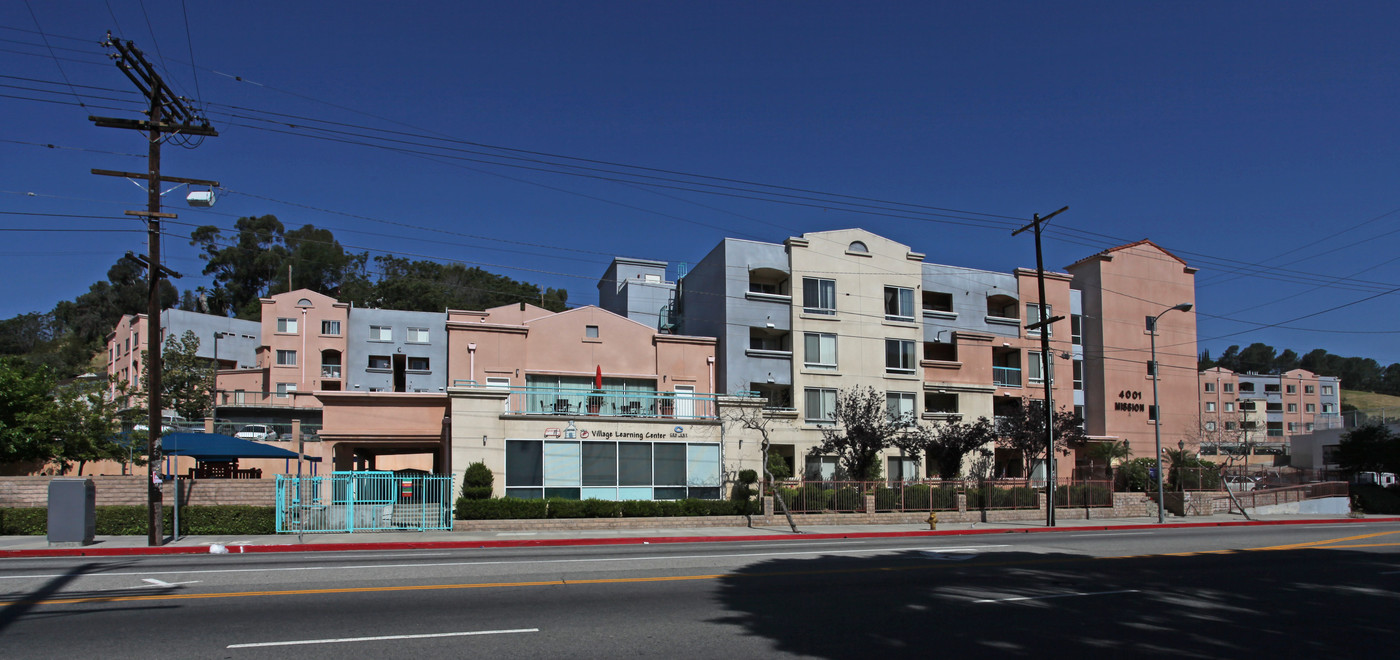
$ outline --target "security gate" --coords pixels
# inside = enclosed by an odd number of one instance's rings
[[[429,530],[451,529],[451,499],[452,485],[450,475],[438,475],[381,471],[357,471],[353,472],[335,472],[329,476],[300,477],[277,474],[277,533],[322,533],[335,532]]]

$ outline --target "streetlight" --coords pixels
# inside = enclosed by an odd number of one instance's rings
[[[1165,514],[1161,436],[1161,428],[1163,417],[1158,395],[1159,366],[1156,359],[1155,340],[1157,334],[1158,320],[1163,316],[1171,311],[1189,312],[1194,306],[1190,303],[1182,303],[1169,308],[1152,318],[1150,330],[1151,340],[1151,352],[1153,387],[1153,404],[1156,419],[1154,423],[1156,456],[1156,476],[1158,496],[1158,524],[1165,523]]]

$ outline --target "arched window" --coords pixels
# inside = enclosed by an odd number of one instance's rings
[[[866,245],[861,241],[853,241],[849,246],[848,251],[858,253],[868,253],[869,251]]]

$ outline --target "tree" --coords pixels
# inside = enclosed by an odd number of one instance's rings
[[[1043,400],[1023,397],[1022,404],[1016,412],[1001,418],[997,426],[998,444],[1021,456],[1028,481],[1030,476],[1029,468],[1035,458],[1046,456],[1046,423],[1045,404]],[[1070,447],[1080,445],[1088,440],[1081,427],[1083,419],[1064,407],[1054,413],[1054,449],[1067,456],[1070,452]]]
[[[106,459],[119,460],[125,463],[128,458],[128,447],[117,440],[118,424],[116,407],[104,397],[105,383],[99,379],[83,379],[59,386],[54,395],[55,406],[49,425],[48,433],[52,439],[52,455],[47,459],[56,466],[60,474],[67,474],[75,462],[78,467],[78,475],[82,475],[86,462]]]
[[[772,470],[772,457],[777,454],[770,454],[772,425],[776,423],[773,418],[767,415],[761,404],[741,405],[728,405],[723,408],[721,414],[721,423],[756,432],[760,435],[762,458],[767,483],[775,485],[778,478]],[[774,486],[772,490],[775,503],[786,519],[793,533],[799,533],[794,520],[785,503],[780,489]]]
[[[162,351],[161,395],[162,405],[174,411],[177,417],[187,420],[203,419],[211,408],[210,394],[213,384],[214,373],[212,361],[196,356],[201,341],[193,331],[187,331],[180,337],[168,337]]]
[[[1349,475],[1359,472],[1400,472],[1400,437],[1387,426],[1377,423],[1367,423],[1343,434],[1336,453],[1336,460],[1340,468]]]
[[[1198,371],[1208,370],[1217,366],[1217,362],[1211,358],[1210,352],[1208,349],[1204,349],[1198,356]]]
[[[51,438],[48,433],[54,409],[52,393],[55,380],[49,368],[34,365],[14,357],[0,358],[0,463],[23,461],[47,461],[52,453]]]
[[[469,268],[459,264],[444,264],[423,260],[412,260],[388,255],[374,258],[383,276],[373,288],[370,299],[353,301],[357,305],[389,309],[441,312],[446,309],[484,309],[525,301],[553,311],[566,310],[567,292],[550,288],[542,292],[538,286],[491,273],[476,267]]]
[[[1275,348],[1260,342],[1255,342],[1239,353],[1239,371],[1259,373],[1269,373],[1273,367],[1276,356]]]
[[[235,223],[236,239],[233,245],[227,245],[218,227],[211,225],[198,227],[191,235],[191,245],[199,247],[202,251],[201,258],[207,261],[202,274],[213,276],[214,286],[208,299],[212,313],[220,315],[233,314],[239,318],[254,319],[259,317],[261,309],[259,299],[269,293],[272,281],[284,275],[288,251],[284,243],[284,226],[276,216],[266,215],[258,217],[241,217]]]
[[[917,425],[910,415],[891,416],[885,409],[886,398],[884,393],[871,387],[838,390],[836,398],[832,425],[821,427],[822,442],[809,451],[811,456],[835,455],[839,465],[850,478],[859,481],[877,480],[881,472],[880,455],[886,449],[899,448],[917,458],[919,448],[927,444],[928,429]]]
[[[1274,372],[1282,374],[1299,368],[1300,364],[1300,359],[1297,353],[1291,349],[1284,349],[1274,360],[1272,368]]]
[[[923,436],[928,440],[921,448],[930,461],[937,463],[940,479],[949,480],[958,478],[962,470],[964,459],[970,454],[977,456],[991,455],[991,451],[986,447],[997,440],[995,425],[985,417],[980,417],[974,422],[969,423],[957,422],[950,422]]]
[[[1132,455],[1132,449],[1127,440],[1118,441],[1114,440],[1107,442],[1097,442],[1090,445],[1087,453],[1091,461],[1102,462],[1106,468],[1111,468],[1115,462],[1125,460]]]

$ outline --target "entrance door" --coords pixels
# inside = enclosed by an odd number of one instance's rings
[[[695,415],[695,407],[694,386],[684,385],[678,385],[674,387],[675,403],[675,415],[679,418],[693,418]]]

